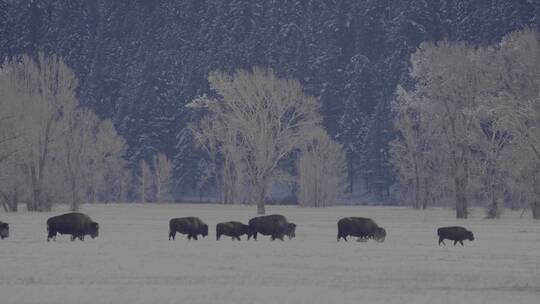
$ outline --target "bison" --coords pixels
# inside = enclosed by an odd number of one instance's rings
[[[240,237],[241,236],[248,233],[248,225],[235,221],[229,221],[231,222],[218,223],[216,226],[216,240],[219,240],[222,235],[224,235],[232,237],[232,240],[241,240]]]
[[[9,237],[9,224],[4,222],[1,222],[0,220],[0,238],[3,239]]]
[[[170,220],[169,225],[170,231],[169,236],[169,240],[175,240],[176,232],[183,234],[187,234],[188,240],[192,239],[197,240],[197,236],[201,235],[205,238],[208,234],[208,225],[206,224],[200,219],[196,217],[186,217],[182,218],[174,218]]]
[[[337,238],[338,242],[342,237],[347,242],[347,236],[353,236],[358,237],[358,241],[366,241],[371,238],[379,242],[384,242],[386,235],[386,230],[383,228],[378,226],[373,220],[369,218],[355,217],[347,217],[339,220],[337,224],[338,224],[338,233]]]
[[[263,235],[270,235],[272,240],[274,240],[277,238],[283,241],[283,238],[286,234],[290,240],[295,237],[296,224],[292,223],[289,223],[283,215],[273,214],[275,215],[271,215],[256,217],[251,219],[248,224],[248,241],[252,236],[256,241],[258,232]]]
[[[442,227],[437,229],[437,234],[439,238],[439,243],[438,241],[439,247],[441,243],[445,245],[444,240],[446,239],[454,241],[454,246],[459,242],[463,247],[463,240],[467,240],[472,241],[474,240],[474,236],[472,232],[463,227],[459,226],[453,226],[449,227]]]
[[[93,221],[88,215],[81,213],[67,213],[62,215],[52,217],[47,220],[47,228],[48,234],[47,241],[50,241],[51,237],[55,242],[57,233],[64,234],[70,234],[72,242],[78,237],[83,242],[85,235],[89,235],[93,238],[97,237],[99,233],[99,224]]]

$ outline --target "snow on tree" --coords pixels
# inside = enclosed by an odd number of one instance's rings
[[[214,98],[205,95],[194,100],[189,106],[207,110],[209,119],[220,123],[221,128],[235,136],[217,138],[225,148],[233,147],[241,162],[250,189],[259,214],[265,214],[264,204],[273,183],[277,175],[280,161],[284,159],[292,152],[304,146],[313,136],[313,132],[322,120],[318,110],[319,106],[316,98],[304,94],[301,84],[296,80],[277,77],[271,69],[253,68],[253,71],[239,70],[231,74],[222,71],[212,72],[209,76],[209,82],[212,90],[218,95]]]
[[[96,193],[95,180],[99,180],[114,168],[119,166],[124,170],[125,165],[122,158],[125,152],[125,142],[116,133],[109,121],[102,122],[90,109],[79,106],[76,96],[77,79],[69,67],[58,56],[48,56],[41,53],[34,57],[24,55],[18,60],[6,61],[0,73],[0,101],[2,112],[15,119],[9,121],[16,136],[12,143],[13,157],[9,159],[10,170],[19,181],[27,186],[12,185],[12,201],[22,197],[27,202],[27,210],[32,211],[43,211],[50,210],[52,202],[69,202],[71,209],[77,210],[81,202],[89,202],[88,193]],[[101,196],[109,195],[100,191]],[[101,165],[108,161],[108,165]],[[19,179],[20,172],[23,176]]]
[[[346,165],[346,158],[342,146],[331,139],[322,128],[314,135],[314,139],[306,145],[297,161],[299,194],[299,203],[301,206],[324,207],[337,204],[337,199],[344,193]]]
[[[159,153],[153,157],[152,162],[155,183],[156,191],[156,198],[157,202],[165,202],[170,201],[171,197],[172,177],[173,168],[172,163],[167,157],[164,153]]]

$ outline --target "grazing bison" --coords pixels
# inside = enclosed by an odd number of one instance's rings
[[[9,224],[0,221],[0,238],[3,239],[9,237]]]
[[[248,225],[246,225],[240,222],[234,221],[229,221],[231,222],[218,223],[216,226],[216,240],[219,240],[222,235],[224,235],[232,237],[232,240],[241,240],[240,237],[241,236],[248,233]]]
[[[369,218],[355,217],[348,217],[338,220],[338,233],[337,238],[338,242],[342,237],[347,242],[347,236],[353,236],[358,237],[358,241],[366,241],[371,238],[379,242],[383,242],[386,236],[386,230],[383,228],[378,226],[373,220]]]
[[[463,240],[467,239],[470,241],[474,241],[474,236],[472,232],[460,226],[452,226],[450,227],[442,227],[437,229],[437,235],[439,236],[439,240],[438,245],[442,244],[447,245],[444,243],[444,239],[453,240],[454,242],[454,246],[459,242],[463,247]]]
[[[289,223],[283,215],[279,215],[275,214],[277,215],[272,215],[256,217],[251,219],[248,224],[248,241],[252,236],[256,241],[258,232],[263,235],[270,235],[272,240],[278,239],[282,240],[286,234],[290,240],[295,237],[296,224]]]
[[[93,221],[88,215],[80,213],[67,213],[62,215],[52,217],[47,220],[47,228],[48,234],[47,241],[50,241],[51,237],[55,242],[57,233],[64,234],[71,234],[71,240],[74,241],[77,237],[83,242],[85,235],[89,235],[93,238],[97,237],[99,233],[99,224]]]
[[[169,225],[170,231],[169,236],[169,240],[175,239],[176,232],[183,234],[187,234],[188,240],[192,239],[197,240],[197,236],[201,235],[205,238],[208,234],[208,225],[206,224],[200,219],[196,217],[186,217],[182,218],[174,218],[170,220]]]

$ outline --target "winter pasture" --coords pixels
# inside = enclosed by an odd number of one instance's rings
[[[256,206],[120,204],[107,205],[84,205],[81,210],[100,223],[100,237],[72,242],[67,235],[59,236],[57,242],[46,242],[45,222],[48,217],[58,214],[63,210],[47,213],[0,213],[0,220],[10,223],[11,235],[0,242],[0,304],[123,303],[129,304],[146,303],[310,303],[536,303],[540,302],[540,224],[528,218],[519,219],[520,212],[506,211],[501,220],[485,220],[483,210],[474,210],[469,220],[455,220],[453,210],[433,209],[422,211],[396,207],[333,207],[321,209],[301,208],[294,206],[267,206],[267,214],[280,213],[297,224],[297,237],[291,241],[272,241],[261,235],[257,241],[234,241],[226,237],[215,241],[215,224],[221,221],[238,220],[245,222],[255,215]],[[336,221],[343,216],[363,216],[372,218],[387,230],[388,235],[384,243],[374,242],[336,241]],[[193,242],[177,234],[177,241],[168,241],[168,219],[183,216],[198,216],[209,225],[209,237]],[[447,240],[447,246],[437,246],[436,228],[444,225],[462,225],[474,231],[476,241],[454,246]]]

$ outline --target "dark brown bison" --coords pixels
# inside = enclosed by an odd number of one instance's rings
[[[232,240],[241,240],[240,237],[241,236],[248,233],[248,225],[235,221],[229,221],[231,222],[218,223],[216,226],[216,240],[219,240],[222,235],[224,235],[232,237]]]
[[[442,227],[437,229],[437,235],[439,236],[439,240],[438,245],[442,244],[446,245],[444,242],[445,239],[452,240],[454,241],[454,246],[459,242],[463,247],[463,240],[467,240],[472,241],[474,240],[474,236],[472,232],[463,227],[459,226],[453,226],[449,227]]]
[[[62,234],[70,234],[73,242],[77,237],[83,242],[85,235],[89,235],[93,238],[97,237],[99,233],[99,224],[93,221],[88,215],[80,213],[67,213],[62,215],[52,217],[47,220],[47,228],[48,234],[47,241],[50,241],[51,238],[56,241],[56,237],[57,233]]]
[[[379,242],[384,242],[386,235],[386,230],[383,228],[378,226],[373,220],[369,218],[355,217],[348,217],[338,220],[338,233],[337,238],[338,242],[342,237],[347,242],[347,236],[353,236],[358,237],[358,241],[366,241],[371,238]]]
[[[256,241],[258,232],[263,235],[270,235],[272,240],[278,239],[282,240],[286,234],[290,240],[295,237],[296,224],[288,222],[284,216],[275,214],[276,215],[271,215],[256,217],[251,219],[248,224],[248,241],[252,236]]]
[[[183,234],[187,234],[188,240],[192,239],[197,240],[197,236],[201,235],[205,238],[208,234],[208,225],[206,224],[200,219],[196,217],[186,217],[182,218],[174,218],[170,220],[169,225],[170,231],[169,236],[169,240],[175,240],[176,232]]]
[[[4,222],[1,222],[0,220],[0,238],[3,239],[9,237],[9,224]]]

